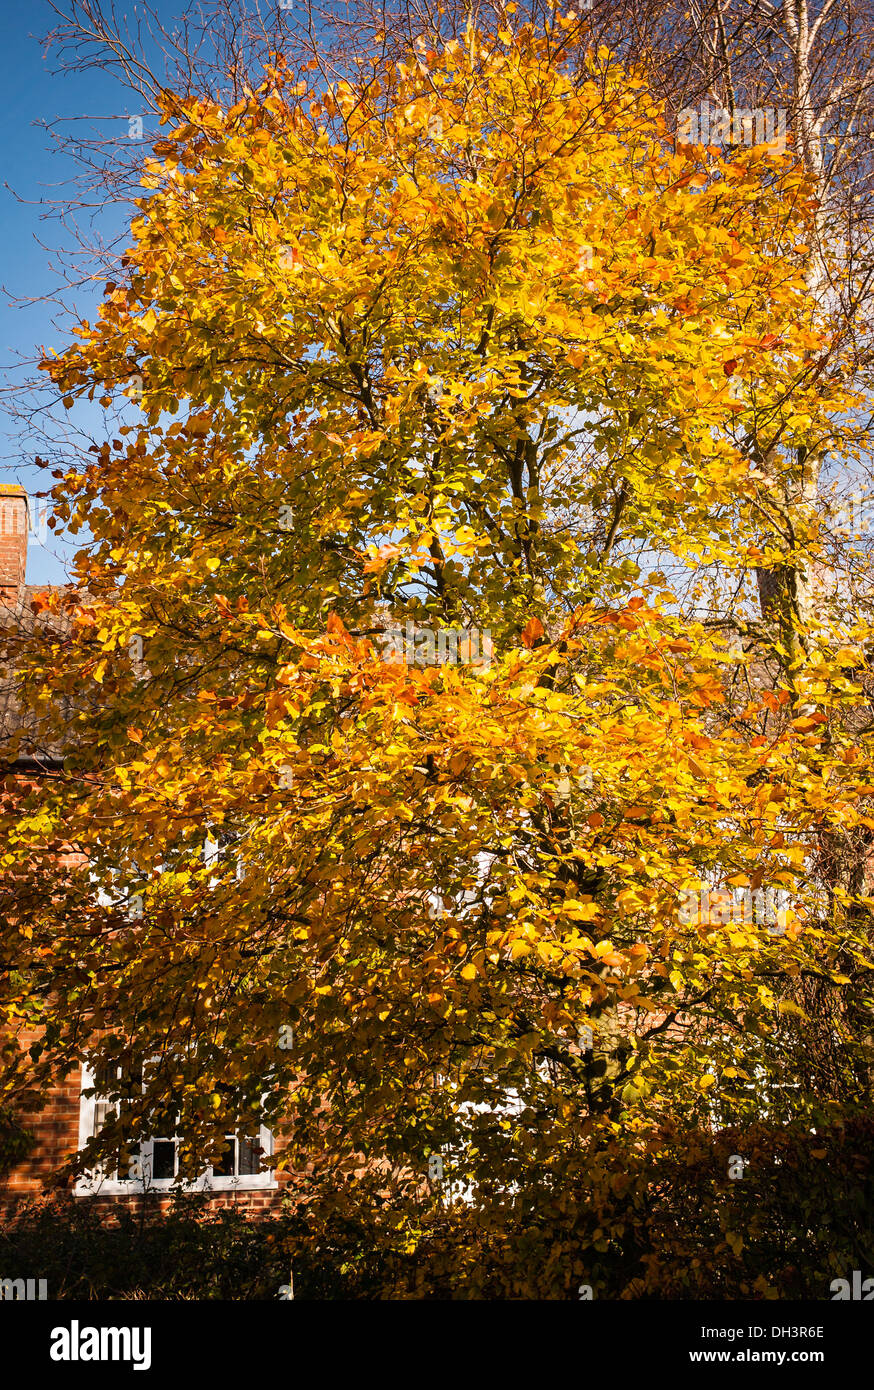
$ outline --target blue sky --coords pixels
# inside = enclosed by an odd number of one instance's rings
[[[60,222],[44,219],[50,199],[65,198],[65,183],[74,171],[73,161],[59,152],[41,123],[79,117],[77,128],[119,137],[128,135],[127,116],[138,113],[136,94],[125,90],[116,79],[98,70],[58,74],[52,54],[45,55],[40,41],[55,22],[46,0],[16,5],[8,2],[0,8],[0,52],[4,97],[0,119],[0,167],[2,171],[2,255],[0,261],[0,358],[4,387],[33,373],[18,366],[22,358],[33,363],[41,347],[61,349],[65,335],[57,306],[45,302],[21,305],[15,301],[56,293],[61,277],[51,268],[51,250],[72,243]],[[31,491],[47,485],[46,474],[32,465],[36,444],[22,435],[21,425],[12,417],[4,396],[0,409],[0,482],[20,482]],[[63,583],[67,577],[65,560],[73,553],[73,544],[48,533],[46,546],[30,537],[27,581]],[[83,317],[94,319],[102,283],[68,291],[66,297]],[[76,418],[79,425],[101,433],[102,411],[83,409]],[[124,226],[120,208],[102,218],[102,233]],[[173,14],[173,2],[157,5],[162,14]],[[118,8],[130,12],[135,8],[122,3]],[[143,152],[148,149],[148,122]]]

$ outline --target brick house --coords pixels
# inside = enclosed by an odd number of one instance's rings
[[[25,1159],[0,1176],[0,1209],[23,1199],[53,1192],[110,1205],[121,1202],[137,1207],[143,1202],[169,1204],[177,1158],[174,1136],[155,1136],[142,1144],[127,1172],[94,1173],[73,1181],[63,1170],[69,1159],[102,1125],[108,1104],[97,1094],[89,1097],[81,1094],[96,1082],[85,1066],[57,1080],[42,1111],[15,1117],[34,1137],[34,1145]],[[31,605],[32,598],[47,587],[26,584],[28,534],[33,525],[30,502],[23,487],[0,484],[0,626],[6,638],[26,640],[38,619]],[[272,1136],[262,1127],[258,1135],[228,1136],[229,1144],[221,1165],[208,1169],[191,1189],[206,1193],[212,1206],[234,1205],[253,1212],[274,1210],[290,1177],[262,1168],[262,1156],[274,1154]],[[56,772],[64,763],[55,749],[41,747],[16,702],[9,662],[0,675],[0,770],[5,779],[11,777],[23,785]],[[24,1050],[36,1039],[36,1033],[23,1033],[17,1040]]]

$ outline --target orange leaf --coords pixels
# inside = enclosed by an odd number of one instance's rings
[[[365,562],[363,569],[364,573],[379,571],[385,568],[389,561],[399,556],[402,552],[402,547],[395,545],[386,545],[379,549],[376,556]]]

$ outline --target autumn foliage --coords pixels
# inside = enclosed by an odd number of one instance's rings
[[[0,861],[19,903],[7,933],[6,1021],[46,1026],[30,1060],[7,1068],[8,1095],[76,1059],[122,1066],[153,1059],[131,1130],[106,1129],[108,1155],[172,1109],[189,1175],[259,1112],[286,1144],[283,1158],[333,1212],[389,1210],[403,1250],[414,1251],[429,1221],[479,1223],[483,1241],[508,1239],[522,1204],[546,1291],[564,1294],[600,1261],[619,1260],[610,1288],[653,1293],[661,1276],[634,1243],[636,1174],[658,1153],[725,1189],[723,1143],[704,1156],[701,1134],[816,1131],[870,1104],[872,974],[866,849],[874,827],[864,622],[757,610],[755,571],[816,570],[822,555],[817,514],[801,500],[785,511],[809,449],[855,454],[860,387],[842,358],[838,330],[807,293],[804,271],[813,194],[790,149],[678,147],[641,75],[584,45],[571,18],[485,33],[374,67],[371,79],[322,83],[275,55],[234,107],[169,94],[126,255],[98,315],[45,370],[71,406],[82,395],[122,410],[115,428],[54,489],[57,515],[86,534],[74,587],[38,600],[44,624],[17,657],[21,696],[65,750],[63,771],[22,794],[6,782]],[[416,666],[384,660],[384,631],[405,624],[492,633],[492,662]],[[681,920],[681,893],[703,887],[784,889],[790,904],[778,921]],[[730,621],[708,622],[700,584],[715,569],[735,598]],[[743,1275],[750,1296],[773,1296],[782,1264],[767,1259]],[[573,1225],[582,1188],[606,1208],[603,1227]],[[440,1151],[446,1180],[428,1182],[428,1156]],[[59,874],[51,866],[72,846],[83,856]]]

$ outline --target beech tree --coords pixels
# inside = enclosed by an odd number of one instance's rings
[[[869,702],[862,670],[870,623],[786,607],[773,627],[756,627],[757,577],[816,567],[826,550],[815,508],[786,510],[811,456],[862,457],[865,392],[839,321],[824,313],[808,271],[819,202],[795,145],[679,146],[643,74],[589,41],[575,14],[517,21],[510,5],[500,23],[384,58],[378,34],[369,73],[314,79],[273,50],[230,107],[202,94],[161,92],[163,134],[143,166],[143,197],[97,318],[43,368],[70,408],[81,395],[124,410],[114,432],[56,480],[55,513],[73,532],[88,527],[72,588],[42,595],[34,634],[14,639],[19,696],[65,764],[30,790],[6,781],[2,868],[15,893],[4,1009],[9,1024],[44,1023],[44,1040],[8,1069],[8,1095],[83,1057],[105,1076],[147,1065],[143,1089],[78,1159],[81,1167],[120,1159],[171,1112],[188,1178],[258,1115],[287,1142],[281,1157],[341,1203],[389,1196],[403,1242],[414,1242],[424,1205],[452,1199],[484,1212],[516,1200],[534,1211],[567,1209],[582,1183],[616,1193],[617,1167],[676,1132],[771,1118],[820,1127],[870,1101],[871,950],[866,872],[831,883],[818,860],[825,837],[854,842],[873,828]],[[708,623],[700,593],[707,566],[732,595],[734,624]],[[398,659],[397,632],[432,634],[423,665]],[[833,1007],[818,1020],[801,986],[827,993]],[[758,892],[771,892],[771,913],[748,910]],[[619,1216],[597,1249],[622,1236]]]

